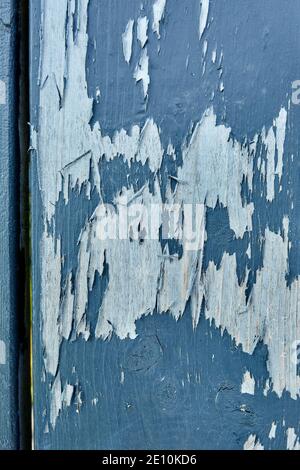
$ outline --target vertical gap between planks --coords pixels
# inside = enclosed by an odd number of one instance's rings
[[[29,1],[19,0],[18,7],[18,20],[19,80],[19,109],[18,116],[19,138],[19,150],[20,154],[19,167],[19,181],[20,189],[19,193],[20,237],[19,278],[20,285],[18,305],[19,315],[19,332],[20,344],[19,367],[19,413],[20,449],[32,449],[32,371],[31,364],[32,360],[31,353],[31,266],[30,233],[30,204],[29,181],[29,148],[30,138],[29,115]]]

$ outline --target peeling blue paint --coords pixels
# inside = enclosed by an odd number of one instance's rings
[[[155,178],[158,178],[162,202],[166,201],[168,184],[171,176],[171,192],[176,193],[178,171],[183,168],[183,144],[191,142],[193,133],[204,112],[212,106],[219,124],[231,129],[229,142],[252,153],[252,183],[244,176],[240,186],[240,195],[244,206],[253,203],[252,228],[239,238],[230,226],[229,209],[218,199],[214,208],[206,207],[206,234],[201,274],[206,272],[211,261],[219,270],[224,253],[236,256],[236,272],[239,286],[247,279],[246,304],[250,303],[252,292],[264,263],[266,230],[284,237],[284,216],[289,220],[287,289],[300,275],[299,139],[300,109],[290,106],[291,84],[300,69],[299,55],[300,31],[297,19],[298,3],[294,0],[284,3],[280,0],[250,1],[210,0],[208,22],[199,41],[200,0],[168,0],[160,26],[160,37],[149,26],[147,48],[150,81],[146,98],[143,93],[143,84],[134,80],[135,67],[140,58],[141,46],[137,39],[135,25],[130,62],[124,60],[121,37],[130,18],[136,23],[139,16],[152,17],[153,1],[146,0],[141,8],[140,1],[109,2],[90,0],[88,7],[88,44],[85,67],[88,95],[93,101],[91,130],[99,123],[102,134],[113,138],[119,129],[130,131],[134,124],[141,129],[150,117],[159,126],[161,142],[165,148],[172,142],[176,159],[164,152],[159,169],[154,173],[149,162],[127,161],[121,153],[110,160],[99,154],[100,192],[96,190],[91,159],[89,181],[68,187],[67,202],[62,191],[54,205],[52,220],[48,224],[48,231],[61,246],[61,297],[66,287],[68,274],[72,272],[72,294],[77,271],[81,232],[100,201],[112,203],[124,188],[133,188],[134,194],[148,184],[150,194],[154,194]],[[34,200],[34,296],[36,303],[34,314],[35,347],[36,427],[35,437],[37,448],[73,448],[242,449],[250,434],[256,436],[265,449],[287,448],[287,429],[292,427],[299,436],[299,403],[285,390],[280,398],[273,390],[266,391],[266,384],[272,381],[267,368],[270,352],[260,339],[252,354],[245,353],[230,336],[205,319],[203,303],[199,324],[193,329],[189,304],[179,321],[157,311],[136,321],[138,338],[120,340],[114,332],[106,341],[94,339],[99,310],[109,286],[110,267],[105,258],[102,276],[97,271],[84,315],[91,327],[88,341],[76,336],[74,325],[70,340],[63,339],[60,346],[59,369],[61,383],[71,382],[75,389],[72,405],[58,415],[54,429],[49,424],[53,378],[43,366],[42,322],[37,306],[41,288],[40,259],[44,256],[40,249],[41,232],[37,222],[45,217],[39,193],[37,170],[33,162],[32,184]],[[289,109],[284,147],[282,178],[274,174],[274,197],[268,200],[268,184],[260,167],[268,165],[268,151],[263,132],[276,127],[273,122],[282,107]],[[160,232],[160,245],[181,259],[183,252],[182,245],[175,239],[164,241]],[[255,395],[241,394],[241,382],[246,371],[250,372],[255,381]],[[34,120],[38,107],[39,90],[34,87],[32,115]],[[78,6],[77,1],[74,16],[74,42],[78,33]],[[269,434],[273,421],[277,426],[274,439]],[[39,23],[41,12],[33,13],[33,23]],[[37,67],[33,60],[32,77],[36,81]],[[278,147],[275,152],[274,165],[279,161]],[[257,136],[256,150],[251,150],[251,144]],[[45,373],[46,381],[40,383],[40,376]],[[288,36],[282,25],[289,24]],[[87,186],[91,184],[91,194],[87,194]],[[34,51],[39,55],[38,46],[34,45]]]

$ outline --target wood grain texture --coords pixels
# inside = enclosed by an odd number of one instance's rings
[[[272,0],[144,0],[56,0],[31,0],[31,161],[33,284],[34,388],[35,444],[37,448],[260,449],[299,449],[300,381],[297,351],[300,336],[299,235],[299,143],[300,109],[292,100],[293,84],[300,69],[298,2]],[[178,211],[175,227],[165,230],[164,219]],[[151,209],[160,211],[159,223]],[[289,35],[282,25],[289,24]],[[124,232],[125,208],[127,223]]]
[[[17,66],[16,38],[17,30],[17,2],[12,0],[2,0],[0,4],[0,152],[0,209],[1,213],[0,242],[0,449],[14,449],[19,447],[19,441],[18,370],[18,307],[17,265],[19,218],[18,207],[19,195],[18,166],[18,108],[17,95],[18,83],[16,74]]]

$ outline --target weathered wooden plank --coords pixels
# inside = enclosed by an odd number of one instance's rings
[[[0,4],[0,209],[1,213],[0,222],[0,356],[0,449],[13,449],[19,446],[18,424],[19,420],[18,391],[18,364],[17,291],[17,259],[19,234],[19,212],[18,203],[19,199],[18,162],[18,113],[17,90],[18,84],[16,72],[18,65],[16,61],[17,2],[13,0],[2,0]]]
[[[297,353],[299,334],[299,137],[300,112],[292,96],[292,85],[300,71],[298,2],[273,0],[146,0],[142,3],[138,0],[31,0],[32,191],[35,438],[36,448],[139,448],[262,449],[299,448],[299,394],[300,380]],[[155,225],[165,203],[180,215],[175,232],[165,225],[166,215]]]

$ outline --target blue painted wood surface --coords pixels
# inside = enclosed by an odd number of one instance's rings
[[[141,2],[134,0],[47,1],[31,0],[31,114],[32,148],[31,173],[33,277],[34,409],[35,447],[41,449],[263,449],[299,448],[299,369],[295,352],[300,336],[298,316],[299,236],[299,149],[300,107],[294,102],[292,83],[300,77],[300,40],[299,1],[174,0]],[[142,235],[114,252],[114,242],[98,246],[93,232],[101,202],[114,204],[123,195],[153,201],[186,201],[199,202],[205,211],[205,238],[196,262],[190,262],[183,245],[175,239],[160,239],[149,248]],[[157,256],[165,259],[162,270],[155,271]],[[134,134],[140,132],[134,148]],[[189,160],[195,166],[188,170]]]
[[[19,210],[18,203],[19,199],[18,144],[18,103],[17,58],[18,58],[16,41],[17,27],[17,2],[13,0],[2,0],[0,4],[0,209],[1,213],[0,220],[1,227],[0,232],[0,449],[15,449],[19,447],[19,423],[18,380],[18,309],[17,260],[19,233]]]

